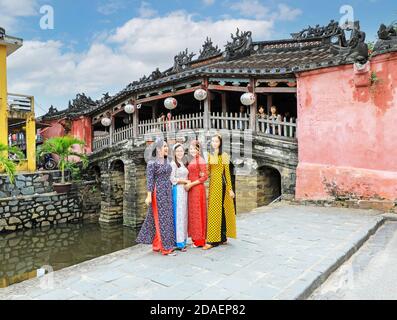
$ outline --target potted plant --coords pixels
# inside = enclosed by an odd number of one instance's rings
[[[19,162],[19,160],[24,158],[24,154],[23,153],[18,147],[12,146],[8,146],[1,143],[0,144],[0,172],[5,172],[9,178],[10,182],[13,184],[15,180],[16,169],[17,165]]]
[[[59,157],[58,166],[61,172],[61,183],[53,183],[54,190],[58,193],[65,193],[69,192],[72,184],[71,182],[65,182],[65,169],[69,169],[73,167],[75,171],[78,168],[75,161],[74,161],[69,158],[74,156],[79,157],[82,163],[83,163],[83,167],[87,166],[88,162],[87,156],[83,153],[77,152],[73,150],[73,146],[79,145],[80,146],[84,146],[85,142],[74,137],[68,136],[61,137],[56,137],[46,140],[43,144],[40,149],[40,154],[54,154]]]

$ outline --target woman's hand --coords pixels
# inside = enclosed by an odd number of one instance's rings
[[[186,192],[190,191],[191,185],[191,183],[187,183],[187,185],[186,183],[184,187],[185,191],[188,191]]]
[[[145,204],[149,207],[152,202],[151,196],[148,195],[146,199],[145,200]]]
[[[229,193],[231,198],[234,199],[235,198],[235,194],[232,189],[231,191],[230,189]]]

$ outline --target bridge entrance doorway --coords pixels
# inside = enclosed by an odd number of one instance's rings
[[[271,167],[262,167],[258,169],[257,184],[258,191],[257,196],[257,201],[258,207],[268,205],[278,198],[282,195],[281,182],[281,176],[278,170]]]

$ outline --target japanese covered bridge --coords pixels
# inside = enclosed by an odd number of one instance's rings
[[[140,224],[145,214],[144,204],[145,194],[145,149],[157,135],[164,134],[170,142],[181,141],[188,145],[190,139],[199,138],[206,147],[213,132],[220,132],[228,143],[226,147],[232,156],[238,211],[244,212],[269,203],[280,197],[295,198],[296,177],[298,162],[298,144],[303,128],[298,127],[302,103],[302,90],[311,90],[300,86],[301,74],[315,70],[345,66],[365,67],[368,60],[368,46],[364,43],[365,37],[357,21],[349,30],[352,36],[347,37],[346,30],[340,27],[337,22],[331,21],[328,26],[304,29],[287,40],[254,42],[251,33],[237,30],[222,52],[208,37],[197,56],[186,49],[175,56],[173,66],[165,71],[155,70],[151,74],[131,83],[114,96],[105,95],[100,101],[94,101],[81,93],[69,105],[68,109],[59,112],[53,107],[43,120],[54,123],[53,130],[74,134],[84,139],[90,152],[90,176],[101,189],[101,202],[98,206],[101,221],[112,222],[123,220],[125,225],[135,226]],[[242,105],[241,97],[245,93],[251,93],[255,101],[247,107]],[[165,108],[164,101],[168,98],[174,98],[178,106],[171,111]],[[203,101],[196,100],[194,93],[203,88],[206,94]],[[276,117],[269,117],[272,105],[277,107]],[[258,114],[261,105],[264,111],[263,115]]]

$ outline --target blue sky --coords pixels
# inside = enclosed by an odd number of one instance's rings
[[[51,104],[63,110],[76,93],[84,91],[95,99],[99,98],[103,92],[115,93],[132,81],[152,71],[157,67],[164,69],[171,65],[173,56],[186,47],[197,53],[208,34],[221,49],[237,26],[244,30],[252,29],[254,40],[263,40],[289,38],[289,34],[300,30],[308,25],[327,24],[332,19],[339,21],[344,14],[339,12],[342,6],[347,5],[352,7],[354,20],[360,20],[362,29],[367,32],[367,40],[375,40],[379,24],[383,22],[387,24],[397,19],[397,2],[390,0],[318,1],[305,0],[301,1],[248,0],[51,0],[0,0],[0,26],[5,26],[8,34],[18,36],[24,39],[24,47],[9,58],[9,91],[35,95],[39,105],[38,114],[44,113]],[[39,8],[45,4],[54,7],[54,30],[41,30],[39,23],[41,16]]]

